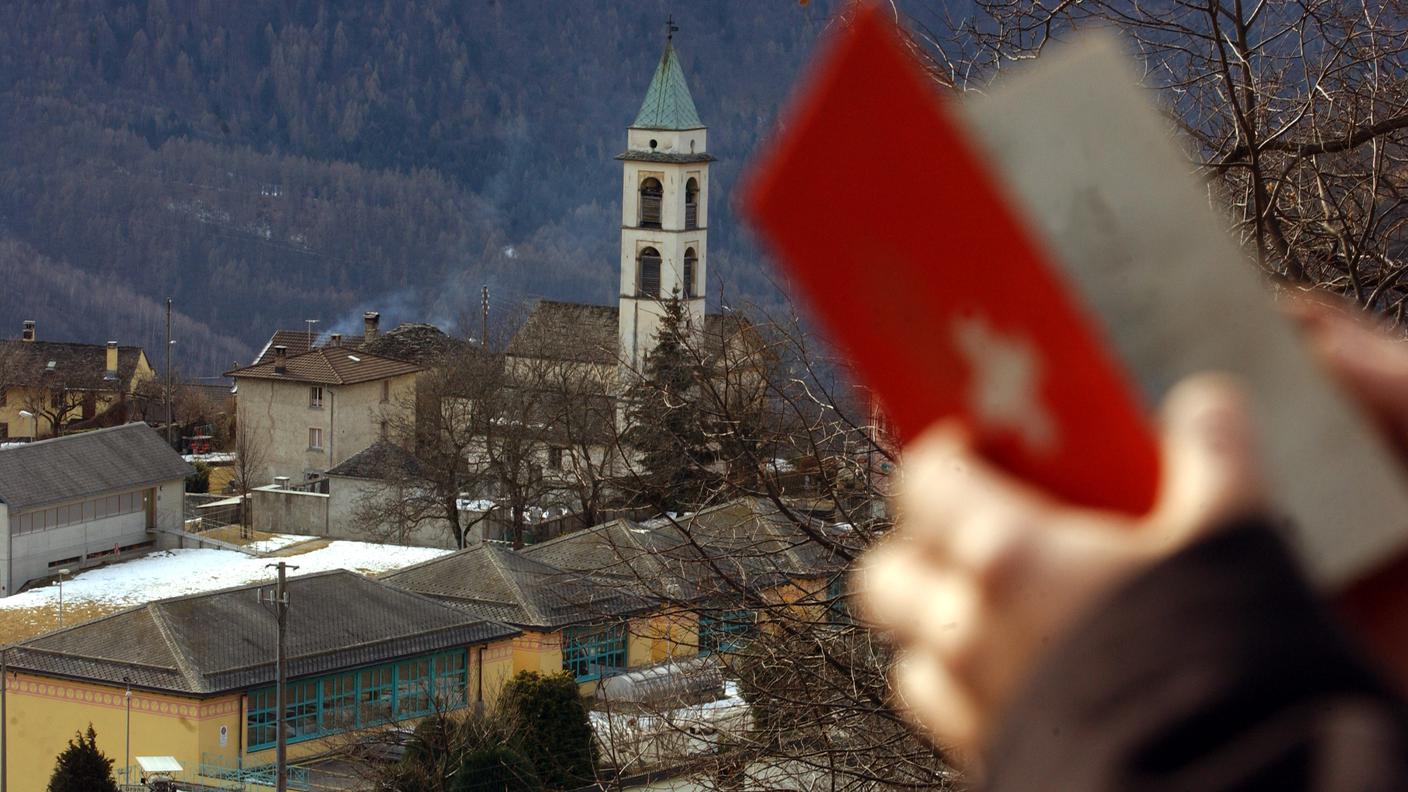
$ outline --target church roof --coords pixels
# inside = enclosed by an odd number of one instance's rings
[[[545,300],[541,300],[533,308],[527,319],[514,335],[509,344],[507,353],[511,356],[613,365],[619,361],[618,312],[616,307]]]
[[[506,354],[513,357],[554,360],[605,365],[614,365],[621,362],[618,307],[545,300],[540,300],[531,310],[527,318],[510,340]],[[753,350],[762,350],[765,345],[750,321],[738,314],[707,313],[704,325],[704,342],[711,353],[718,353],[726,340],[740,336]]]
[[[642,105],[632,127],[645,129],[676,130],[696,129],[704,127],[688,89],[680,63],[671,41],[668,40],[658,67],[655,72]]]

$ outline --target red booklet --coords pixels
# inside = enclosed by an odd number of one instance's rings
[[[1151,508],[1156,494],[1159,452],[1142,403],[1078,298],[1062,281],[930,79],[911,57],[892,22],[868,3],[826,54],[778,140],[769,144],[746,192],[746,208],[825,327],[878,397],[904,443],[939,420],[957,420],[971,432],[979,452],[1005,469],[1073,503],[1140,514]]]

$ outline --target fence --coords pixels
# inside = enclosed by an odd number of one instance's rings
[[[276,774],[275,765],[271,763],[244,767],[242,757],[236,756],[232,761],[225,756],[202,753],[199,768],[199,777],[237,783],[275,788]],[[287,770],[287,787],[292,790],[309,790],[310,786],[307,768],[291,766]]]

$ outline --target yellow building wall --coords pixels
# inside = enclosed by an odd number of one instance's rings
[[[123,688],[13,673],[6,681],[7,788],[24,791],[45,789],[59,755],[78,731],[85,731],[91,722],[96,733],[98,746],[119,768],[130,762],[124,760],[127,708]],[[201,735],[209,724],[228,721],[229,699],[203,701],[133,690],[131,706],[130,755],[172,755],[185,767],[195,771],[200,758]]]
[[[512,672],[533,671],[544,674],[556,673],[562,671],[561,632],[546,633],[526,631],[512,639]]]
[[[496,703],[502,690],[514,673],[515,648],[513,640],[505,640],[492,644],[485,648],[483,660],[483,696],[486,706]],[[476,671],[475,664],[472,657],[471,664],[470,697],[472,701],[476,696],[478,680],[474,675]],[[558,664],[560,669],[560,658]]]

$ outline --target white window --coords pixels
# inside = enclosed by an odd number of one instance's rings
[[[388,379],[381,382],[381,402],[385,403],[389,401],[389,387],[390,383]]]
[[[308,447],[312,450],[322,450],[323,446],[322,428],[309,428],[308,433]]]
[[[313,408],[321,408],[323,404],[323,388],[320,386],[311,386],[309,393],[309,406]]]

